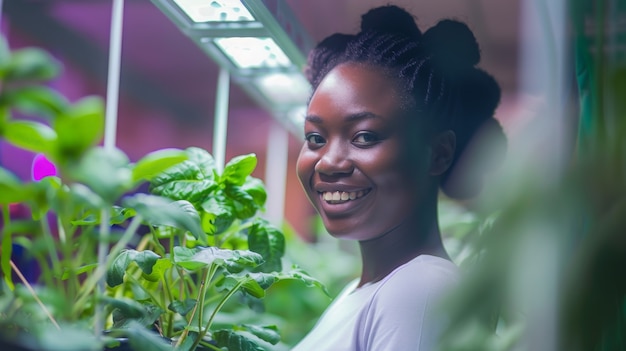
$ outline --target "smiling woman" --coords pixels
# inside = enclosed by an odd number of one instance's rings
[[[500,90],[493,77],[474,67],[480,60],[478,44],[469,28],[461,22],[444,20],[422,34],[409,13],[395,6],[385,6],[371,10],[362,17],[361,32],[355,35],[335,34],[322,41],[310,55],[307,73],[314,89],[308,108],[305,126],[305,141],[298,160],[297,172],[307,196],[320,215],[328,232],[336,238],[358,240],[362,261],[362,276],[347,286],[322,317],[315,328],[294,350],[312,350],[433,350],[446,317],[436,312],[437,298],[452,289],[459,273],[445,251],[438,226],[437,199],[440,188],[450,197],[465,198],[476,195],[482,187],[482,177],[491,163],[469,163],[466,150],[477,133],[488,128],[501,144],[505,144],[501,128],[492,115],[500,99]]]

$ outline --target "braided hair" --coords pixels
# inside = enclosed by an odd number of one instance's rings
[[[446,195],[453,198],[469,198],[481,191],[484,173],[501,159],[502,154],[489,154],[493,159],[471,167],[463,167],[463,172],[455,172],[464,162],[465,151],[469,150],[474,136],[486,130],[499,145],[491,147],[502,151],[506,143],[502,129],[493,116],[500,99],[500,87],[493,77],[475,66],[480,62],[480,49],[475,37],[466,24],[455,20],[445,19],[423,33],[418,27],[413,16],[403,9],[392,4],[372,9],[362,16],[361,31],[355,35],[336,33],[322,40],[309,54],[306,75],[315,90],[326,75],[336,66],[343,63],[359,63],[376,67],[397,80],[409,108],[422,118],[431,133],[436,133],[451,129],[456,135],[456,146],[454,159],[449,169],[441,176],[440,186]]]

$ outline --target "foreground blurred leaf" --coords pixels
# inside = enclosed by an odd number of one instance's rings
[[[126,197],[123,201],[124,206],[133,209],[142,216],[143,220],[151,225],[157,226],[160,225],[169,226],[188,231],[197,239],[203,237],[204,233],[201,228],[199,215],[191,203],[183,200],[174,201],[158,196],[143,194],[137,194],[130,197]]]
[[[4,126],[4,138],[10,143],[23,149],[37,153],[44,153],[48,155],[52,151],[57,140],[57,135],[55,131],[46,125],[38,122],[30,121],[9,121]]]
[[[125,153],[118,149],[108,150],[101,147],[96,147],[88,150],[78,164],[71,164],[67,171],[78,181],[86,185],[97,194],[110,204],[116,201],[123,194],[132,189],[133,185],[131,172],[129,168],[129,161]]]
[[[81,157],[84,152],[90,147],[99,143],[102,137],[104,128],[104,105],[102,99],[96,96],[83,98],[69,108],[66,113],[59,115],[54,121],[53,126],[58,136],[58,156],[65,160],[75,160]]]
[[[57,76],[61,67],[53,57],[45,51],[37,48],[25,48],[13,52],[9,62],[4,71],[4,80],[10,82],[20,80],[48,80]]]

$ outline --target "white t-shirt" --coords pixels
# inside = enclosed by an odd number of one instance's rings
[[[419,351],[433,351],[446,319],[436,311],[438,298],[445,294],[458,279],[458,269],[452,262],[436,256],[420,255],[396,269],[380,281],[357,288],[358,280],[351,282],[339,295],[327,309],[313,329],[292,351]]]

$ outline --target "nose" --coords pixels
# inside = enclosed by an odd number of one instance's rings
[[[344,175],[351,174],[354,169],[354,165],[345,146],[340,143],[335,142],[335,143],[330,142],[325,145],[320,156],[320,157],[315,165],[315,172],[326,175]]]

